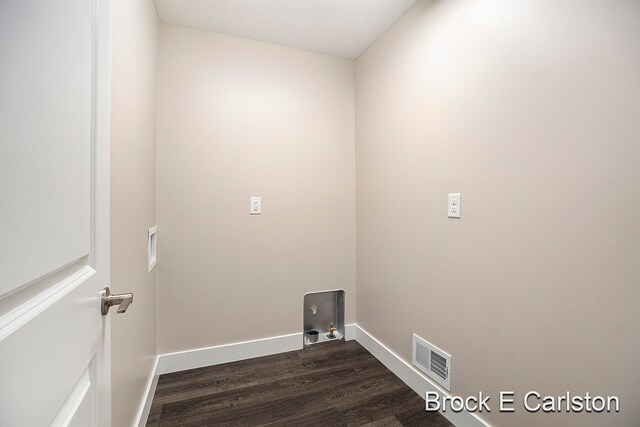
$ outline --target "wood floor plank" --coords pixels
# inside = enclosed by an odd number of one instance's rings
[[[159,425],[162,407],[162,405],[161,404],[157,404],[154,402],[150,410],[146,425],[149,427],[158,427]]]
[[[370,423],[364,424],[362,425],[365,427],[401,427],[403,426],[394,415],[391,415]]]
[[[268,381],[260,381],[256,384],[248,384],[244,387],[229,389],[219,389],[211,388],[204,389],[197,385],[191,390],[183,390],[184,398],[175,401],[176,394],[171,397],[175,400],[168,402],[164,399],[158,400],[166,406],[168,411],[177,406],[171,403],[176,403],[181,407],[187,407],[191,404],[198,404],[202,401],[207,401],[211,404],[220,401],[234,401],[237,406],[251,404],[259,404],[268,399],[273,395],[280,397],[315,391],[314,387],[308,386],[312,384],[316,387],[327,387],[344,377],[354,378],[354,366],[359,368],[358,378],[375,375],[376,361],[368,358],[357,360],[347,366],[343,365],[331,370],[321,369],[323,370],[311,369],[297,372],[297,367],[292,367],[293,375],[288,373],[277,378],[272,378]]]
[[[337,345],[328,345],[323,347],[335,347],[328,351],[324,348],[319,348],[317,359],[313,355],[317,352],[312,352],[310,357],[308,351],[292,352],[261,358],[261,362],[257,364],[254,360],[229,363],[216,366],[220,369],[203,368],[180,372],[161,376],[154,400],[161,404],[169,403],[195,397],[204,396],[222,391],[227,391],[272,382],[276,380],[305,375],[313,372],[328,371],[347,364],[352,368],[366,367],[367,362],[377,362],[373,356],[361,348],[356,348],[346,342],[344,352],[336,351]]]
[[[322,427],[330,426],[335,427],[345,427],[348,425],[338,412],[332,409],[317,411],[317,412],[310,413],[297,417],[291,417],[285,418],[265,424],[265,426],[274,427],[283,427],[300,426],[311,427],[315,426]]]
[[[345,426],[368,425],[372,427],[425,425],[436,427],[452,427],[450,423],[438,413],[427,413],[424,409],[424,401],[390,371],[355,341],[348,341],[316,346],[308,349],[164,375],[160,377],[147,426],[315,426]]]
[[[402,387],[382,394],[366,398],[356,404],[339,411],[349,425],[363,425],[377,421],[397,412],[402,409],[407,405],[407,401],[412,402],[415,392],[407,387]],[[393,411],[389,410],[393,407]]]
[[[354,377],[355,371],[349,367],[343,367],[328,371],[323,371],[281,379],[265,384],[193,398],[178,402],[163,405],[162,418],[176,423],[190,413],[194,421],[205,421],[212,415],[222,422],[229,422],[234,418],[253,419],[262,415],[267,407],[269,414],[281,412],[295,405],[291,410],[300,412],[300,404],[321,399],[327,396],[327,392],[338,393],[345,393],[345,382],[349,385],[354,384],[360,387],[367,387],[368,383],[363,381],[377,376],[377,372],[372,370],[363,370],[359,377]],[[198,408],[197,414],[193,414],[193,408]]]

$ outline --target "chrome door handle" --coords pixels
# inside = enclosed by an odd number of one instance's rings
[[[109,287],[105,287],[102,292],[101,303],[101,311],[102,315],[106,315],[109,313],[110,307],[114,306],[118,306],[117,313],[120,314],[125,312],[129,306],[133,301],[133,293],[115,294],[111,294]]]

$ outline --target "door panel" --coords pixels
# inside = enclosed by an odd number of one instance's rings
[[[91,365],[83,374],[59,413],[53,421],[52,426],[74,426],[81,427],[91,425],[95,403],[93,398],[96,391],[93,385],[93,379],[91,373]]]
[[[0,376],[2,380],[0,387],[0,426],[45,426],[50,424],[65,405],[84,372],[89,370],[92,362],[100,364],[102,341],[96,331],[102,331],[103,325],[102,316],[96,316],[100,306],[99,296],[90,285],[95,273],[90,279],[80,284],[72,291],[0,342]]]
[[[80,425],[85,426],[110,426],[110,360],[109,317],[100,313],[100,293],[109,281],[108,211],[110,82],[110,4],[108,0],[0,0],[0,380],[0,426]]]
[[[88,254],[90,250],[91,204],[91,172],[93,17],[94,2],[84,0],[46,1],[2,0],[0,5],[0,125],[2,140],[0,147],[0,179],[2,239],[0,246],[0,296],[35,280]]]

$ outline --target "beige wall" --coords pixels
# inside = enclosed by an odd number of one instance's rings
[[[114,426],[132,426],[145,395],[147,382],[151,376],[156,353],[155,271],[147,272],[147,230],[155,224],[156,81],[157,69],[157,17],[153,0],[113,0],[112,5],[113,13],[111,167],[111,287],[113,292],[134,292],[134,301],[125,315],[111,314],[112,334],[112,405]]]
[[[159,53],[158,156],[158,349],[162,353],[209,346],[302,331],[302,295],[310,291],[338,288],[346,289],[348,323],[354,319],[355,251],[354,63],[338,58],[260,42],[161,24]],[[262,196],[263,215],[249,216],[249,196]]]
[[[413,331],[453,355],[452,393],[465,396],[481,390],[494,396],[491,414],[484,417],[496,426],[573,425],[637,425],[640,415],[637,393],[640,382],[640,245],[640,119],[640,3],[636,1],[457,1],[420,2],[356,61],[357,216],[357,323],[410,362]],[[521,406],[515,414],[499,415],[496,404],[498,390],[515,390],[520,398],[529,389],[558,396],[566,392],[619,395],[624,411],[615,416],[527,415]],[[446,219],[448,192],[462,192],[462,220]]]

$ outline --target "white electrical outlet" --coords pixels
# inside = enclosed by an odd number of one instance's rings
[[[448,193],[448,218],[461,218],[461,197],[460,193]]]
[[[261,197],[250,197],[250,214],[253,215],[260,215],[261,213]]]

